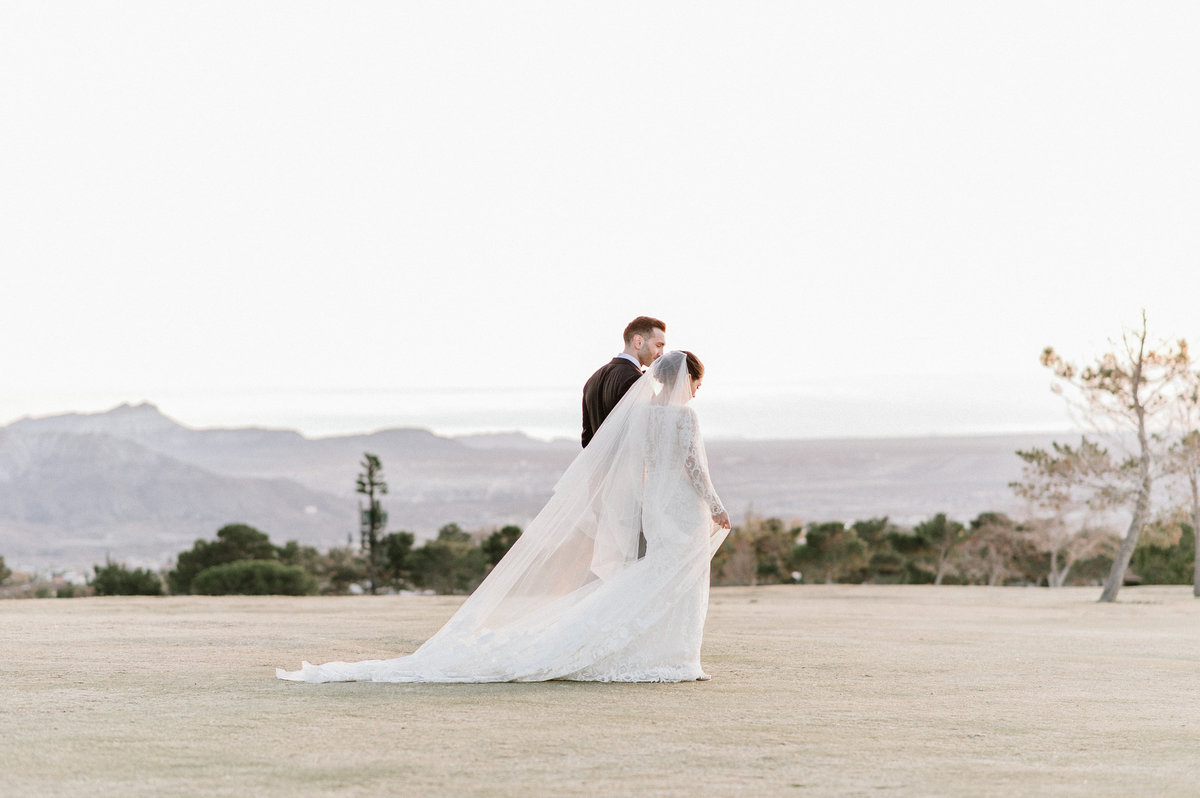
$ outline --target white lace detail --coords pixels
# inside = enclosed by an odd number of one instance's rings
[[[687,471],[691,482],[714,516],[724,512],[723,506],[712,484],[704,455],[699,444],[699,428],[695,413],[690,407],[685,407],[678,424],[680,432],[681,447],[684,453],[684,467]]]
[[[654,471],[660,468],[683,468],[691,484],[714,517],[725,511],[712,483],[699,434],[698,418],[691,407],[659,406],[650,408],[652,420],[648,425],[648,441],[646,461],[648,471]]]

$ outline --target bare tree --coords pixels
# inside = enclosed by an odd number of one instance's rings
[[[1049,587],[1061,587],[1066,584],[1072,568],[1076,563],[1093,557],[1114,555],[1119,548],[1119,539],[1113,531],[1105,527],[1084,525],[1080,528],[1073,529],[1059,519],[1042,519],[1029,525],[1030,540],[1036,551],[1049,556],[1047,583]]]
[[[1036,449],[1016,452],[1025,463],[1021,481],[1010,483],[1010,488],[1029,503],[1028,537],[1035,550],[1049,557],[1047,584],[1051,587],[1063,586],[1074,563],[1089,557],[1112,552],[1112,533],[1102,529],[1095,519],[1125,501],[1125,493],[1113,488],[1114,473],[1121,471],[1107,450],[1083,437],[1078,446],[1054,443],[1051,450]]]
[[[985,512],[970,522],[971,540],[960,556],[959,568],[971,579],[982,581],[989,586],[1003,585],[1006,579],[1020,575],[1021,571],[1014,565],[1024,550],[1030,545],[1028,532],[1003,513]]]
[[[1125,506],[1132,515],[1099,601],[1114,601],[1120,589],[1141,529],[1150,518],[1152,489],[1156,472],[1164,466],[1162,453],[1155,452],[1155,445],[1162,437],[1181,377],[1188,371],[1189,361],[1186,340],[1149,347],[1147,321],[1143,310],[1140,329],[1124,331],[1119,342],[1112,342],[1116,351],[1102,355],[1093,365],[1080,368],[1062,359],[1050,346],[1041,355],[1042,364],[1053,371],[1058,381],[1053,389],[1064,396],[1069,391],[1086,424],[1099,434],[1111,434],[1116,448],[1125,449],[1125,441],[1131,434],[1136,441],[1120,460],[1109,458],[1106,450],[1102,460],[1087,459],[1072,464],[1069,457],[1062,462],[1068,472],[1078,466],[1077,475],[1099,482],[1098,491],[1106,503]],[[1092,444],[1085,439],[1081,449]]]
[[[718,565],[713,571],[714,584],[725,585],[748,585],[753,586],[757,584],[757,558],[753,542],[747,537],[739,535],[731,535],[722,546],[723,554]]]

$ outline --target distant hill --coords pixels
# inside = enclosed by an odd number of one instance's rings
[[[99,433],[35,432],[0,428],[0,551],[10,563],[65,563],[82,566],[104,561],[105,555],[156,562],[189,546],[196,537],[211,537],[217,528],[232,521],[244,521],[267,528],[287,528],[289,537],[313,541],[323,539],[354,512],[354,502],[280,478],[247,478],[225,475],[155,452],[133,441]]]
[[[159,564],[229,522],[249,522],[279,542],[291,539],[322,547],[341,544],[357,534],[354,482],[364,451],[380,456],[391,491],[385,499],[390,529],[407,529],[429,537],[444,523],[455,522],[469,529],[529,523],[578,449],[576,441],[541,442],[516,432],[445,439],[423,429],[392,429],[361,435],[308,438],[295,431],[257,428],[193,429],[168,418],[151,404],[123,405],[106,412],[23,419],[0,428],[0,552],[11,565],[87,567],[109,555],[118,560]],[[885,515],[909,524],[940,511],[966,520],[983,511],[1015,509],[1006,484],[1019,475],[1018,448],[1048,444],[1052,435],[860,440],[710,441],[708,446],[714,481],[736,520],[749,511],[790,521],[852,520]]]

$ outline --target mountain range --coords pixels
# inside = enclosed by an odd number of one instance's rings
[[[22,419],[0,427],[0,553],[12,567],[89,567],[106,559],[159,566],[227,523],[246,522],[269,534],[277,544],[292,539],[321,548],[357,540],[355,478],[365,451],[379,456],[390,491],[384,498],[389,530],[408,529],[424,539],[452,521],[467,529],[485,530],[511,523],[524,527],[541,507],[579,447],[574,440],[539,441],[516,432],[448,438],[423,429],[388,429],[368,434],[310,438],[291,430],[255,428],[195,429],[167,417],[151,404],[122,405],[106,412]],[[1020,475],[1019,448],[1048,445],[1057,435],[1005,435],[1001,436],[818,440],[713,440],[707,444],[713,479],[736,524],[748,512],[793,522],[837,519],[847,521],[886,515],[901,523],[913,523],[940,511],[966,521],[984,510],[1017,510],[1007,484]]]

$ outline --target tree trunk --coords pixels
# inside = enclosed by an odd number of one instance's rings
[[[1195,554],[1194,577],[1194,597],[1200,598],[1200,554]],[[1200,507],[1198,507],[1193,523],[1195,546],[1194,552],[1200,552],[1200,520]]]
[[[1139,465],[1140,485],[1132,519],[1106,582],[1099,601],[1104,602],[1115,601],[1118,593],[1123,584],[1124,576],[1137,544],[1141,529],[1148,518],[1152,483],[1151,481],[1149,445],[1145,430],[1143,411],[1139,404],[1139,440],[1142,452]]]
[[[1193,596],[1200,598],[1200,476],[1193,471],[1189,476],[1192,493],[1192,524],[1195,544],[1194,551],[1194,573]]]
[[[1073,564],[1073,560],[1068,559],[1068,561],[1060,571],[1057,578],[1059,587],[1063,587],[1066,583],[1068,576]]]
[[[374,496],[373,488],[369,493],[368,530],[367,553],[368,576],[370,584],[370,595],[377,595],[378,580],[377,557],[379,517],[379,505]]]
[[[1048,577],[1048,587],[1053,588],[1062,587],[1059,578],[1057,562],[1058,549],[1052,549],[1050,553],[1050,571]]]
[[[1139,538],[1140,531],[1146,520],[1149,508],[1150,478],[1147,467],[1143,480],[1142,488],[1139,492],[1132,519],[1118,552],[1100,598],[1100,602],[1111,602],[1115,600],[1120,589],[1123,585],[1124,576]]]
[[[1152,481],[1150,448],[1146,427],[1146,410],[1140,395],[1141,382],[1143,373],[1146,331],[1144,311],[1140,346],[1131,377],[1131,392],[1132,406],[1137,416],[1137,431],[1140,450],[1139,471],[1139,489],[1132,518],[1099,600],[1103,602],[1114,602],[1123,583],[1124,576],[1137,544],[1141,529],[1149,516]]]

